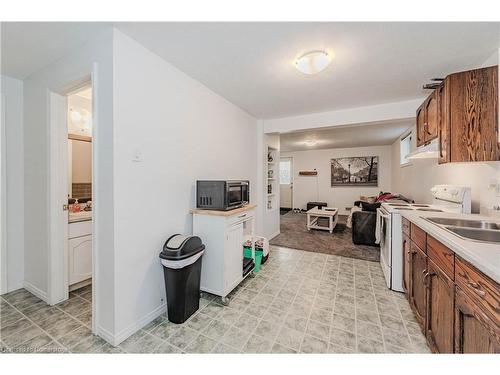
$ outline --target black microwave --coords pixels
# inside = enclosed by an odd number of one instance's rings
[[[240,207],[249,203],[250,194],[249,189],[249,181],[245,180],[198,180],[196,186],[196,192],[197,208],[203,209],[220,210],[229,210]]]

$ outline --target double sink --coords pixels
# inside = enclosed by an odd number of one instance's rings
[[[425,218],[429,221],[464,239],[490,243],[500,243],[500,222],[496,222],[483,220],[476,220],[453,218],[432,217],[434,218]]]

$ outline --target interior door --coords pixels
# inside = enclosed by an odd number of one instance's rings
[[[280,208],[293,208],[293,161],[291,157],[281,157],[280,160],[280,197]]]
[[[68,109],[66,97],[50,91],[49,96],[49,119],[50,131],[49,144],[50,164],[49,171],[50,191],[49,214],[50,252],[49,293],[49,300],[52,305],[68,298],[68,213],[67,209],[68,197],[68,164],[67,113]]]

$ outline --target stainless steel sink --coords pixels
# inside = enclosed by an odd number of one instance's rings
[[[471,220],[455,218],[444,218],[436,217],[434,218],[427,218],[427,220],[437,224],[449,226],[468,228],[485,229],[496,230],[500,230],[500,223],[491,222],[483,220]]]
[[[449,226],[445,226],[446,229],[456,234],[461,237],[478,241],[487,242],[491,242],[500,243],[500,230],[477,229],[461,227]]]
[[[496,222],[483,220],[478,220],[454,218],[433,217],[431,218],[424,218],[428,221],[464,239],[469,240],[492,243],[500,243],[500,222]]]

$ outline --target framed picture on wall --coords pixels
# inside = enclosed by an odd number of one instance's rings
[[[378,156],[368,156],[364,157],[347,157],[331,159],[331,186],[378,186]]]

